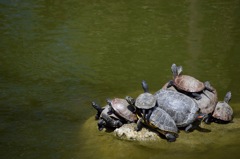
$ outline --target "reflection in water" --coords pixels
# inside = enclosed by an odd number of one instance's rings
[[[166,142],[160,145],[152,145],[118,140],[108,133],[99,132],[94,128],[95,122],[86,127],[89,117],[93,116],[95,112],[90,105],[92,100],[104,106],[106,98],[131,96],[136,97],[142,90],[140,82],[144,79],[149,83],[150,91],[155,92],[172,77],[170,69],[172,63],[184,66],[184,73],[192,75],[201,80],[209,80],[218,91],[219,99],[222,99],[227,91],[231,90],[233,95],[232,104],[236,119],[239,117],[239,89],[239,44],[239,0],[227,1],[210,1],[206,3],[197,0],[180,2],[163,1],[131,1],[111,2],[107,0],[97,1],[74,1],[66,0],[62,2],[53,0],[47,1],[38,0],[30,1],[9,0],[0,2],[0,31],[1,35],[0,78],[0,121],[0,144],[2,158],[79,158],[83,156],[95,158],[122,158],[128,156],[135,158],[159,158],[159,156],[173,158],[196,158],[203,153],[213,157],[224,158],[224,153],[232,155],[240,144],[238,127],[224,131],[213,131],[208,134],[215,133],[220,139],[216,141],[208,135],[206,140],[194,145],[190,143],[197,141],[192,134],[180,136],[179,143],[170,144]]]

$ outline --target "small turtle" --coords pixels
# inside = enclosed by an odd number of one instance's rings
[[[150,94],[148,90],[148,86],[146,82],[146,81],[143,80],[142,83],[142,87],[144,91],[144,93],[140,94],[136,99],[134,104],[137,109],[141,111],[142,111],[143,116],[148,118],[152,111],[152,108],[156,106],[156,100],[155,95],[154,97],[151,93]],[[127,101],[129,101],[128,99]]]
[[[92,102],[92,106],[97,110],[97,115],[96,113],[95,119],[99,120],[98,121],[98,127],[99,131],[103,130],[103,128],[117,128],[122,126],[123,124],[123,122],[118,116],[113,113],[109,115],[108,113],[110,110],[111,109],[109,105],[107,105],[104,107],[99,106],[99,105],[94,102]]]
[[[157,105],[168,113],[173,119],[178,127],[184,127],[187,133],[190,129],[194,129],[197,124],[201,124],[196,122],[201,119],[205,119],[207,116],[203,114],[199,113],[199,109],[197,103],[191,98],[190,97],[176,91],[175,91],[168,89],[161,89],[154,94],[157,99]]]
[[[173,75],[173,80],[170,81],[167,87],[169,87],[173,86],[178,90],[184,93],[188,94],[192,96],[198,100],[201,99],[201,95],[199,93],[203,91],[205,89],[209,90],[209,91],[213,92],[213,90],[202,82],[191,76],[187,75],[181,75],[182,69],[183,71],[182,66],[178,66],[177,68],[176,64],[172,64],[171,68]]]
[[[111,109],[110,110],[108,113],[109,114],[114,113],[120,116],[126,120],[128,122],[135,122],[137,121],[137,117],[135,113],[134,114],[135,110],[134,107],[128,103],[125,99],[115,98],[111,100],[109,99],[107,99],[107,102]]]
[[[216,106],[214,112],[212,116],[214,118],[213,121],[219,123],[227,123],[231,121],[232,121],[233,117],[233,110],[229,104],[229,102],[231,99],[231,92],[229,92],[231,91],[227,92],[225,96],[224,101],[219,101]]]
[[[141,111],[140,113],[138,110],[138,114],[139,119],[137,123],[137,128],[135,128],[135,130],[140,131],[142,127],[142,123],[154,129],[158,132],[162,134],[166,137],[169,142],[171,142],[175,141],[177,136],[178,136],[178,129],[176,125],[174,120],[172,119],[168,113],[159,107],[154,107],[152,112],[149,117],[149,119],[144,118],[144,116]],[[132,97],[128,96],[126,98],[129,103],[134,104],[134,100]],[[141,116],[143,117],[139,117],[139,116]]]

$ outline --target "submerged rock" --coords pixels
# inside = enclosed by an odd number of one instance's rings
[[[156,132],[150,130],[144,127],[140,130],[142,131],[135,131],[134,128],[136,127],[136,123],[132,123],[128,124],[125,124],[119,128],[115,129],[114,131],[114,135],[120,138],[120,139],[129,140],[146,141],[152,141],[161,140],[159,134]]]

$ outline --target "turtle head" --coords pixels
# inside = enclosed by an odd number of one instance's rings
[[[126,96],[125,99],[130,105],[134,105],[135,103],[135,99],[129,96]]]
[[[142,82],[142,87],[144,91],[145,92],[149,92],[148,89],[148,85],[144,79]]]
[[[171,70],[173,74],[174,78],[179,75],[181,74],[179,73],[181,73],[183,69],[182,70],[182,66],[177,66],[174,62],[171,67]]]
[[[228,92],[227,92],[224,98],[224,100],[227,104],[231,99],[231,91],[230,91]]]
[[[109,98],[107,98],[106,101],[109,106],[112,106],[111,101],[113,101]]]

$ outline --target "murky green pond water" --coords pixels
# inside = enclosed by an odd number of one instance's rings
[[[0,0],[0,89],[0,152],[1,158],[42,158],[129,158],[180,158],[184,159],[193,158],[239,158],[240,138],[240,93],[239,89],[240,73],[240,0],[216,0],[202,1],[198,0],[164,1],[135,1],[85,0],[81,1],[73,0],[58,1],[54,0]],[[110,133],[98,132],[94,119],[95,111],[91,106],[91,100],[103,105],[107,97],[123,97],[127,95],[137,96],[141,91],[140,82],[144,79],[148,82],[151,92],[155,92],[172,77],[170,69],[172,63],[182,65],[185,73],[193,76],[203,81],[209,80],[217,90],[219,99],[222,100],[227,91],[232,91],[231,105],[234,111],[234,122],[226,125],[213,124],[204,126],[212,131],[208,133],[195,132],[188,134],[181,133],[176,143],[168,143],[164,140],[160,143],[144,143],[123,141],[116,138]]]

